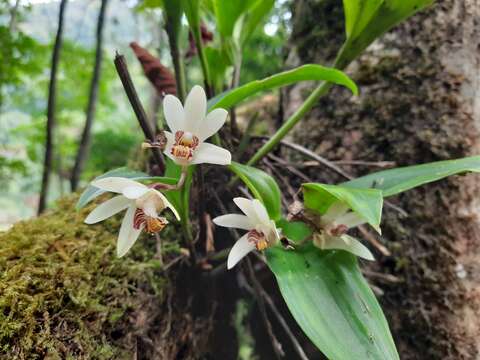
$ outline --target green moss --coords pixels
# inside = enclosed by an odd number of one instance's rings
[[[145,302],[160,304],[168,281],[161,275],[159,262],[155,258],[155,246],[154,239],[147,237],[140,239],[141,245],[137,243],[126,257],[117,260],[114,252],[120,217],[110,219],[98,225],[90,226],[83,224],[83,220],[93,205],[77,213],[74,209],[76,195],[60,201],[56,209],[38,218],[18,223],[9,231],[0,235],[0,358],[13,359],[69,359],[114,359],[131,358],[135,337],[131,335],[142,331],[136,328],[132,314],[138,309],[146,309]],[[174,252],[176,246],[169,246]]]

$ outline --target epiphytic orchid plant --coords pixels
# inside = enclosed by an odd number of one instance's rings
[[[163,102],[163,114],[167,127],[154,134],[141,110],[123,58],[117,58],[115,63],[146,138],[143,148],[151,148],[157,174],[124,169],[113,170],[92,181],[79,199],[79,208],[107,191],[119,194],[94,208],[84,221],[93,225],[126,209],[117,242],[117,256],[124,256],[132,247],[142,232],[157,235],[170,221],[174,233],[177,229],[174,219],[180,221],[184,241],[192,258],[208,247],[202,231],[205,214],[215,215],[216,235],[231,233],[226,267],[243,271],[243,265],[250,269],[249,276],[253,276],[250,260],[239,262],[255,252],[274,274],[282,295],[295,319],[313,343],[330,359],[399,359],[387,322],[378,303],[359,269],[357,258],[372,260],[378,249],[352,236],[355,231],[369,225],[379,233],[384,198],[454,174],[480,170],[480,156],[381,171],[337,185],[307,182],[300,187],[303,201],[296,201],[286,210],[282,209],[282,193],[274,177],[254,165],[269,154],[314,105],[334,84],[342,86],[357,94],[357,86],[342,70],[378,37],[398,23],[431,4],[433,0],[375,1],[375,7],[366,1],[344,0],[346,39],[332,67],[308,64],[240,86],[238,74],[241,70],[243,46],[274,5],[274,0],[232,1],[214,0],[201,4],[199,0],[163,0],[159,5],[164,14],[174,67],[174,74],[164,73],[175,85],[175,94],[165,95]],[[304,102],[260,148],[249,142],[250,126],[240,138],[235,123],[235,106],[261,92],[307,80],[321,82]],[[186,97],[186,74],[181,51],[182,15],[187,18],[195,49],[203,72],[204,88],[195,85]],[[209,45],[203,42],[201,28],[215,27],[217,35]],[[242,153],[251,156],[242,163],[232,161],[231,151],[237,160],[245,160],[234,151],[243,145]],[[232,200],[244,214],[226,214]],[[231,114],[229,126],[224,126],[229,110]],[[168,212],[163,212],[167,207],[174,216],[167,219]],[[204,15],[210,22],[201,24]],[[195,197],[190,196],[191,189],[195,189]]]

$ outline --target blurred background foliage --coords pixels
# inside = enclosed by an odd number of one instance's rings
[[[44,148],[48,83],[51,65],[50,61],[59,8],[58,0],[0,0],[0,185],[3,193],[0,199],[0,229],[7,229],[14,221],[32,216],[35,212],[40,185]],[[112,59],[116,51],[125,55],[141,98],[151,116],[157,118],[158,100],[153,89],[144,76],[140,66],[129,47],[129,42],[136,41],[161,59],[164,64],[171,67],[167,37],[163,29],[163,21],[157,0],[111,0],[107,10],[104,40],[104,54],[95,119],[92,135],[91,153],[82,176],[82,184],[107,170],[125,165],[132,153],[137,150],[142,136],[115,71]],[[95,30],[100,0],[77,0],[68,2],[66,13],[64,39],[57,84],[57,126],[55,137],[54,175],[49,197],[49,203],[69,191],[68,181],[84,123],[90,82],[93,70],[95,51]],[[267,21],[256,28],[243,50],[243,61],[240,83],[262,78],[281,70],[284,59],[283,50],[289,31],[290,11],[288,1],[279,1],[270,13]],[[188,73],[188,87],[201,81],[201,70],[197,56],[186,58]],[[187,54],[189,47],[185,18],[183,19],[184,35],[181,41],[182,54]],[[206,22],[206,28],[215,34],[214,22]],[[218,44],[219,40],[214,38],[211,44]],[[226,64],[224,71],[232,71]]]

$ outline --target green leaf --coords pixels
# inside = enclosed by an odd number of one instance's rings
[[[237,175],[247,186],[254,196],[256,198],[260,200],[264,205],[271,219],[276,221],[280,219],[281,215],[281,193],[277,183],[276,182],[273,177],[261,170],[256,168],[234,162],[229,165],[229,169]]]
[[[209,46],[204,47],[204,51],[207,61],[209,67],[209,71],[211,78],[211,82],[213,85],[216,92],[221,91],[224,87],[226,77],[226,73],[227,69],[231,64],[227,56],[219,49]]]
[[[382,192],[378,190],[374,189],[351,188],[334,185],[330,185],[317,183],[307,183],[302,185],[305,205],[308,208],[316,211],[321,214],[325,214],[330,206],[337,201],[343,202],[373,227],[380,232],[379,224],[380,225],[383,202]]]
[[[100,179],[108,177],[122,177],[127,178],[138,181],[145,180],[156,182],[161,182],[169,184],[175,184],[177,179],[166,177],[152,177],[147,174],[142,172],[129,169],[125,167],[120,168],[109,171],[104,174],[97,177],[94,180]],[[107,192],[89,184],[80,196],[76,206],[77,211],[82,208],[94,199],[101,195]]]
[[[277,228],[281,229],[282,235],[286,236],[290,240],[297,242],[301,242],[303,241],[312,234],[312,229],[307,225],[301,221],[297,221],[289,222],[285,219],[282,218],[276,222]]]
[[[181,4],[187,18],[190,27],[192,31],[196,32],[200,31],[200,1],[198,0],[181,0]]]
[[[230,38],[232,37],[235,24],[242,14],[250,6],[253,1],[251,0],[214,0],[213,2],[216,18],[219,33],[222,37],[226,38]]]
[[[163,0],[163,8],[165,12],[165,16],[167,24],[167,30],[172,33],[172,38],[177,42],[181,32],[181,20],[183,13],[182,2],[178,0]]]
[[[252,81],[244,85],[220,94],[209,101],[208,106],[209,110],[216,108],[223,108],[227,109],[232,107],[251,96],[263,91],[270,90],[283,86],[291,85],[297,82],[314,80],[319,81],[326,81],[345,86],[351,90],[354,94],[358,94],[358,89],[354,82],[345,74],[339,70],[312,64],[307,64],[294,69],[276,74],[261,80]]]
[[[241,35],[241,43],[244,44],[251,36],[255,30],[262,22],[266,17],[273,7],[275,2],[274,0],[257,0],[245,15],[245,20],[242,28]]]
[[[375,40],[393,27],[417,12],[432,4],[434,0],[343,0],[344,6],[347,39],[340,53],[337,57],[336,64],[338,68],[343,68],[354,59],[369,45]]]
[[[439,180],[452,175],[470,172],[480,172],[480,156],[473,156],[465,158],[453,160],[448,160],[386,170],[374,173],[343,183],[342,186],[353,188],[373,188],[381,190],[385,198],[424,184]]]
[[[277,246],[266,251],[269,266],[275,275],[282,295],[296,321],[314,344],[331,360],[362,359],[393,360],[399,359],[387,322],[375,297],[361,273],[355,257],[344,251],[321,251],[310,243],[293,251],[287,251]]]

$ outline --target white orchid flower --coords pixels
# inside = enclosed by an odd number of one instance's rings
[[[218,146],[203,141],[215,134],[225,123],[228,113],[225,109],[215,109],[207,114],[207,99],[203,88],[197,85],[193,87],[186,99],[184,108],[178,98],[172,95],[166,95],[163,102],[164,115],[168,126],[172,132],[164,131],[167,141],[164,153],[178,164],[183,166],[204,163],[223,165],[229,165],[231,162],[231,155],[229,151]]]
[[[123,210],[127,209],[121,225],[117,243],[117,257],[123,257],[133,245],[143,230],[149,233],[156,233],[162,230],[169,223],[166,219],[157,215],[167,207],[173,212],[177,219],[179,219],[178,213],[172,205],[163,194],[156,190],[138,182],[127,178],[117,177],[108,177],[93,181],[91,184],[100,189],[111,192],[121,194],[101,204],[92,211],[87,217],[84,222],[88,224],[93,224],[104,220],[118,213]]]
[[[346,234],[348,230],[366,223],[366,221],[353,211],[349,211],[349,207],[343,203],[338,201],[331,205],[325,214],[321,216],[319,221],[322,231],[313,233],[313,244],[322,249],[339,249],[347,251],[355,255],[368,260],[375,260],[369,249],[362,244],[356,239]]]
[[[280,238],[279,229],[276,228],[274,221],[270,219],[266,210],[262,203],[258,199],[250,200],[246,198],[237,197],[232,199],[245,215],[235,214],[229,214],[216,217],[213,221],[216,225],[247,230],[249,231],[239,239],[237,241],[232,248],[229,254],[227,262],[227,268],[231,270],[242,258],[255,249],[260,251],[276,244]]]

